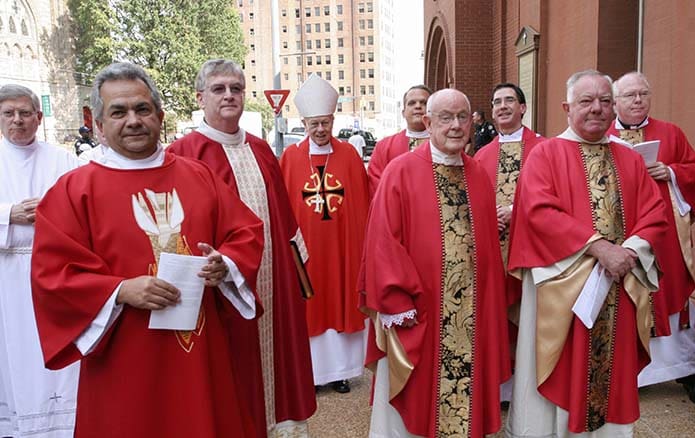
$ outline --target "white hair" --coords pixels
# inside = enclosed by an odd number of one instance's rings
[[[572,103],[574,99],[574,88],[576,84],[581,78],[589,76],[597,76],[602,77],[608,81],[612,91],[612,86],[613,82],[610,76],[604,74],[596,70],[592,69],[588,69],[583,71],[577,72],[570,76],[566,83],[566,99],[567,103]]]

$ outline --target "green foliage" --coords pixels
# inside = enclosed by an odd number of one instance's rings
[[[246,52],[238,14],[230,0],[70,0],[69,5],[75,21],[77,47],[85,47],[83,51],[78,50],[78,65],[84,72],[92,75],[115,59],[133,62],[145,68],[153,78],[163,96],[165,110],[182,117],[189,117],[191,111],[197,109],[193,83],[198,70],[204,61],[211,58],[227,58],[242,63]],[[85,48],[91,44],[95,44],[89,50]]]

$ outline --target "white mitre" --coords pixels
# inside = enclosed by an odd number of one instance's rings
[[[294,102],[302,118],[330,115],[334,114],[337,105],[338,93],[329,82],[315,74],[311,74],[298,90],[294,98]]]

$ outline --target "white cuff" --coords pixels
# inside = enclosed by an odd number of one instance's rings
[[[652,292],[658,291],[658,269],[656,265],[656,258],[649,243],[635,234],[623,242],[622,247],[631,249],[637,254],[639,262],[631,271],[644,287],[648,288]]]
[[[228,273],[223,282],[219,284],[219,288],[222,293],[232,304],[239,312],[242,317],[246,319],[251,319],[255,317],[256,313],[255,298],[253,293],[246,283],[245,279],[234,262],[229,257],[222,255],[224,261],[228,267]]]
[[[676,176],[674,171],[669,167],[668,168],[671,178],[669,184],[672,190],[675,200],[676,205],[681,216],[685,216],[691,211],[691,207],[685,200],[680,190],[678,185]]]
[[[405,312],[393,315],[387,314],[379,314],[379,318],[382,324],[384,329],[390,329],[393,325],[402,326],[405,320],[410,320],[415,319],[417,314],[416,309],[412,309]]]
[[[12,204],[10,203],[0,203],[0,247],[4,248],[8,247],[9,243],[10,215],[11,213]]]
[[[106,302],[88,328],[83,331],[73,342],[84,357],[93,351],[106,332],[113,324],[122,311],[124,305],[120,304],[116,304],[116,298],[123,283],[121,282]]]

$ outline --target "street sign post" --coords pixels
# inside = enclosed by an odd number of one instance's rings
[[[285,102],[291,90],[279,89],[274,90],[265,90],[264,93],[267,100],[273,109],[275,113],[276,117],[280,113]]]

